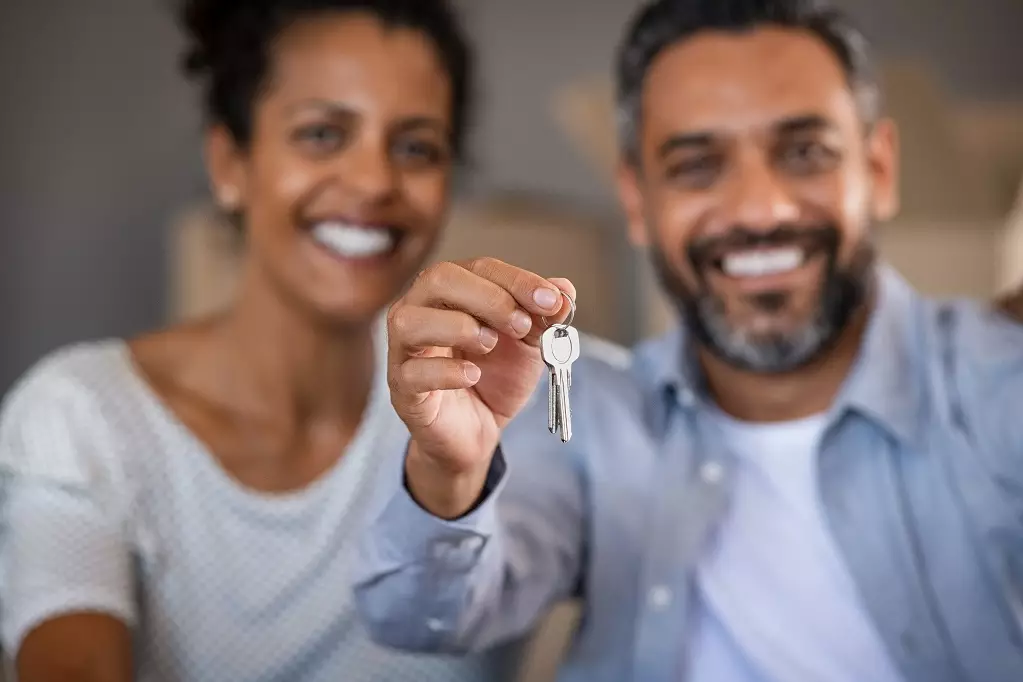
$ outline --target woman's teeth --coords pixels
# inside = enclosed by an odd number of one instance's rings
[[[346,258],[370,258],[386,254],[396,246],[396,236],[388,228],[369,227],[337,222],[322,222],[313,227],[312,234],[315,241],[340,256]]]
[[[805,250],[796,246],[786,248],[764,249],[731,253],[723,257],[721,266],[723,273],[731,277],[744,278],[773,275],[788,272],[799,268],[805,261]]]

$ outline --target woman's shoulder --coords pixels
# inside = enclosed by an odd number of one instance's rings
[[[0,404],[0,471],[8,475],[40,477],[61,484],[86,485],[97,476],[113,475],[121,467],[114,462],[118,454],[117,431],[123,410],[138,399],[131,397],[131,378],[130,361],[126,344],[118,338],[70,344],[48,354],[34,364],[14,385]]]
[[[119,339],[106,339],[95,341],[79,342],[62,347],[44,356],[29,368],[15,383],[4,397],[0,409],[0,425],[37,412],[50,413],[68,406],[69,401],[78,404],[85,402],[101,403],[111,392],[118,393],[124,390],[126,377],[130,367],[130,357],[126,342]]]

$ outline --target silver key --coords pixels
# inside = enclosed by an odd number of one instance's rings
[[[559,432],[562,442],[568,442],[572,436],[571,421],[571,408],[569,392],[571,385],[571,365],[579,358],[580,352],[578,331],[569,325],[557,324],[548,328],[541,337],[541,355],[549,370],[549,404],[548,427],[552,434]]]

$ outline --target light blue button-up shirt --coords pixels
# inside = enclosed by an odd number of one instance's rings
[[[573,370],[573,441],[564,445],[546,431],[546,386],[507,430],[481,505],[465,518],[447,523],[424,512],[395,479],[390,500],[364,540],[356,596],[360,611],[377,638],[390,645],[417,650],[464,651],[482,648],[528,631],[555,601],[580,597],[584,616],[561,671],[562,682],[677,682],[685,679],[688,636],[694,612],[694,572],[708,539],[728,508],[735,464],[713,433],[708,400],[682,329],[641,346],[623,362],[582,358]],[[1023,679],[1023,370],[1023,326],[964,300],[940,305],[921,298],[893,273],[881,268],[879,294],[857,362],[830,411],[828,427],[818,452],[818,482],[828,526],[872,623],[905,682],[1011,682]]]

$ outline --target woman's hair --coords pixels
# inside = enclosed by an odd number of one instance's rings
[[[184,74],[202,83],[207,121],[225,126],[241,146],[247,146],[251,139],[254,104],[268,78],[272,49],[281,32],[296,21],[319,15],[348,11],[369,13],[388,26],[420,31],[431,39],[452,84],[452,147],[457,158],[462,158],[470,110],[470,91],[472,76],[472,52],[457,16],[447,0],[180,0],[180,17],[190,41],[183,62]]]

